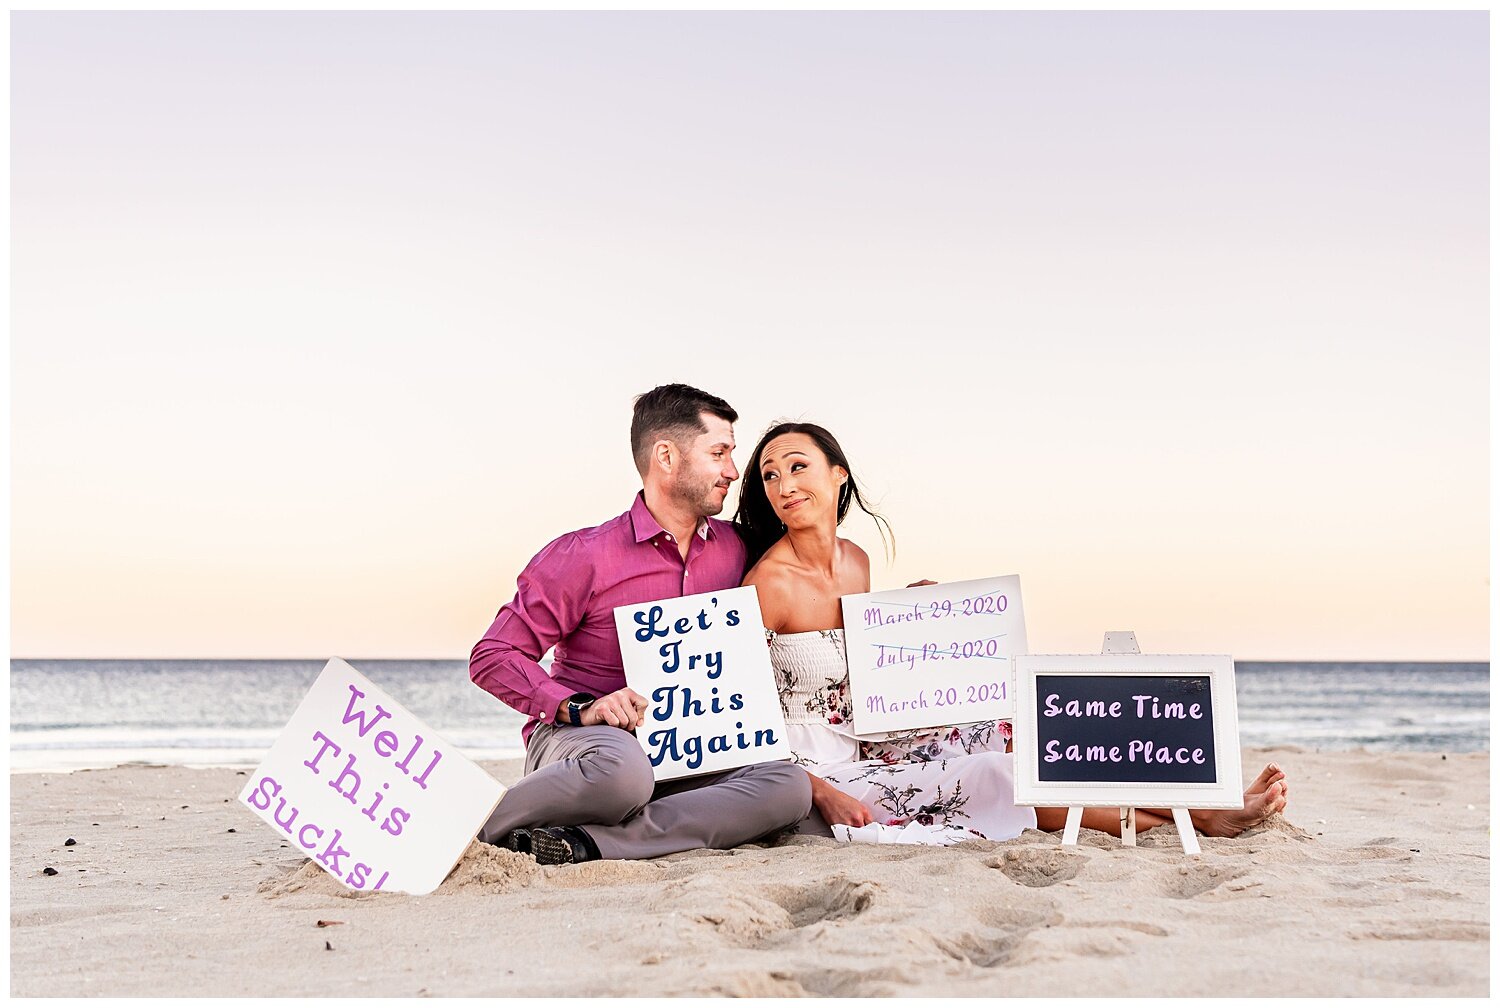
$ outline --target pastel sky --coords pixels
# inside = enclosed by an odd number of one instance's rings
[[[626,441],[633,394],[681,380],[723,395],[739,409],[740,461],[772,420],[806,418],[831,427],[898,536],[894,563],[875,562],[875,587],[1019,573],[1033,652],[1097,651],[1105,630],[1134,629],[1148,652],[1228,652],[1241,659],[1488,659],[1488,21],[1486,13],[1164,14],[143,14],[19,13],[12,16],[12,654],[30,657],[467,657],[529,557],[554,536],[625,511],[638,484]],[[851,519],[846,534],[878,553],[872,524]]]

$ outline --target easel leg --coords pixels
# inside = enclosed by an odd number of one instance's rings
[[[1187,808],[1173,808],[1172,812],[1174,821],[1185,853],[1191,855],[1196,855],[1202,852]]]
[[[1063,846],[1070,846],[1077,845],[1083,810],[1082,806],[1069,806],[1062,838]]]
[[[1120,808],[1121,816],[1121,831],[1122,845],[1128,847],[1136,846],[1136,824],[1134,807],[1124,807]]]

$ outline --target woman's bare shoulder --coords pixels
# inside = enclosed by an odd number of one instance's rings
[[[857,591],[869,591],[870,577],[870,563],[868,555],[863,548],[849,540],[839,539],[841,555],[848,565],[848,574],[864,586]]]
[[[781,630],[791,613],[796,595],[794,585],[795,575],[791,566],[781,557],[774,546],[747,573],[742,583],[756,588],[758,601],[764,625],[773,630]]]
[[[785,578],[791,570],[778,543],[774,545],[748,570],[742,581],[742,585],[767,585]]]

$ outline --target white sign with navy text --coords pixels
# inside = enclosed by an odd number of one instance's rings
[[[1010,718],[1015,710],[1012,658],[1028,651],[1018,575],[847,596],[842,599],[854,728],[861,735]]]
[[[239,797],[250,810],[349,889],[424,894],[437,889],[507,790],[346,662],[334,658],[328,662]]]
[[[720,771],[791,757],[754,586],[617,607],[614,611],[627,685],[649,701],[644,723],[635,731],[659,781]]]

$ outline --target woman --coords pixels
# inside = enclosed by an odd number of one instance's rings
[[[810,771],[816,813],[805,828],[827,833],[822,824],[860,827],[874,822],[900,831],[905,842],[946,842],[976,836],[1005,840],[1036,824],[1034,810],[1012,803],[1012,757],[1004,751],[1006,735],[993,723],[891,735],[862,743],[853,733],[839,598],[870,591],[869,559],[857,545],[837,537],[836,529],[855,502],[875,519],[884,536],[888,526],[864,504],[840,446],[828,431],[813,424],[781,424],[769,430],[753,453],[745,479],[737,521],[750,551],[750,568],[743,583],[756,585],[795,760]]]
[[[869,559],[860,546],[836,536],[837,528],[854,503],[873,517],[884,539],[889,525],[864,504],[844,452],[829,431],[813,423],[780,423],[766,431],[747,465],[736,522],[749,550],[744,584],[756,586],[795,760],[810,772],[815,815],[803,830],[827,833],[823,825],[861,827],[873,822],[902,831],[902,842],[948,842],[975,835],[995,840],[1010,839],[1032,825],[1051,830],[1063,828],[1067,809],[1021,807],[1013,803],[1013,757],[1006,751],[1010,725],[994,722],[903,733],[862,741],[854,736],[842,631],[841,596],[870,591]],[[1195,825],[1209,835],[1233,836],[1285,807],[1287,782],[1273,763],[1252,784],[1241,811],[1192,812]],[[1085,809],[1082,825],[1120,835],[1119,814],[1113,809]],[[1168,811],[1137,810],[1137,831],[1172,821]]]

